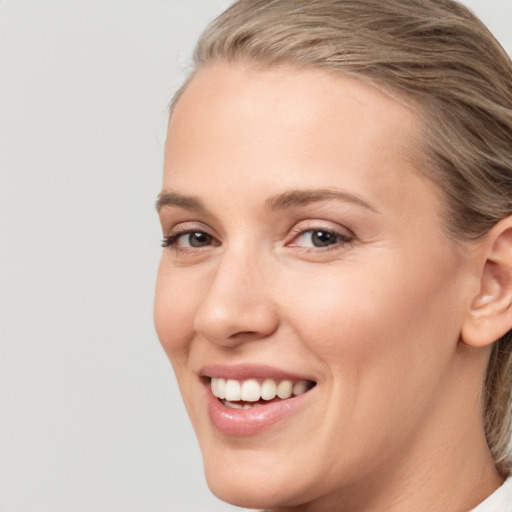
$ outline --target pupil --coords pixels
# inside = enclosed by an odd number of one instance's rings
[[[207,234],[199,232],[194,232],[196,233],[191,233],[189,238],[189,242],[192,247],[200,247],[208,244],[210,240],[210,238]]]
[[[335,235],[326,231],[314,231],[312,235],[312,239],[313,245],[317,247],[321,247],[331,245],[336,242]]]

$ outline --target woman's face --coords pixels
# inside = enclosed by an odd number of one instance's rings
[[[226,501],[249,507],[289,506],[325,498],[374,481],[377,474],[382,481],[394,468],[420,462],[442,434],[443,409],[453,387],[453,368],[462,320],[468,305],[467,263],[448,241],[439,220],[442,207],[439,191],[415,169],[411,156],[415,137],[420,135],[414,113],[402,104],[358,80],[313,70],[269,69],[216,64],[198,73],[179,100],[170,121],[159,213],[166,242],[159,269],[155,305],[156,330],[173,366],[203,454],[207,479],[212,491]]]

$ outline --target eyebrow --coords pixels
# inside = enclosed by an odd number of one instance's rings
[[[157,212],[161,210],[165,206],[173,206],[195,211],[202,212],[206,211],[206,209],[201,201],[197,197],[183,195],[172,191],[162,191],[157,197],[155,205]]]
[[[354,194],[333,189],[313,189],[311,190],[293,190],[285,192],[268,199],[265,203],[268,209],[273,210],[283,210],[305,205],[316,202],[328,200],[339,200],[355,204],[363,207],[377,214],[377,210],[368,202],[362,198]],[[203,203],[196,197],[184,195],[173,191],[166,190],[161,192],[157,197],[155,205],[157,211],[166,206],[174,206],[194,211],[203,212],[208,211]]]
[[[363,207],[377,214],[377,210],[368,202],[362,198],[354,194],[334,189],[314,189],[312,190],[294,190],[285,192],[267,200],[266,202],[268,207],[273,210],[279,210],[286,209],[309,204],[315,202],[329,200],[339,200],[355,204]]]

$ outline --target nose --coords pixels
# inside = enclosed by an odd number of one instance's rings
[[[249,341],[267,338],[275,332],[278,326],[278,317],[276,308],[270,297],[272,286],[262,265],[252,259],[241,254],[223,255],[214,269],[210,285],[201,302],[197,311],[194,324],[196,332],[205,338],[214,343],[226,346],[232,346]]]

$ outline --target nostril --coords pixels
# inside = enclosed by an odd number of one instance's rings
[[[241,331],[235,333],[230,336],[231,339],[237,340],[241,340],[251,338],[257,338],[262,337],[261,333],[259,333],[255,331]]]
[[[210,342],[225,346],[257,340],[271,336],[279,327],[279,316],[271,299],[266,295],[267,289],[244,282],[241,269],[237,270],[237,264],[228,258],[222,261],[216,273],[215,279],[207,293],[202,299],[196,312],[194,322],[194,328],[196,332]]]

